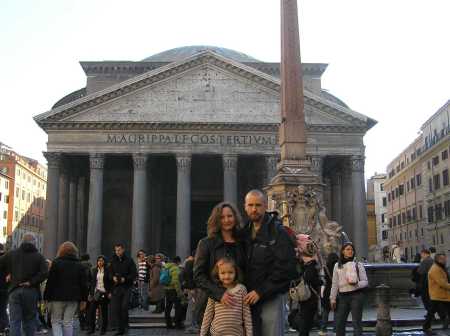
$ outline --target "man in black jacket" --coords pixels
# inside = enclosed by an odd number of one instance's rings
[[[10,319],[10,336],[20,336],[22,328],[26,336],[30,336],[34,335],[36,327],[37,306],[39,295],[39,284],[44,281],[48,274],[48,266],[46,260],[38,251],[35,246],[35,237],[31,234],[26,233],[23,237],[19,248],[9,252],[0,258],[0,269],[10,275],[9,303]]]
[[[111,262],[109,274],[113,283],[111,306],[113,316],[118,320],[118,330],[116,335],[123,335],[128,325],[128,306],[129,304],[131,287],[136,279],[137,274],[136,265],[133,260],[133,259],[125,255],[125,250],[123,244],[116,244],[114,248],[115,252]]]
[[[418,285],[417,287],[420,293],[421,298],[424,306],[427,312],[427,319],[430,314],[431,310],[431,303],[428,288],[428,273],[434,262],[433,258],[431,256],[431,251],[425,248],[421,252],[421,262],[418,267],[417,271],[418,277]]]
[[[294,241],[285,229],[275,213],[268,213],[265,194],[258,190],[252,190],[245,196],[245,212],[250,219],[243,231],[243,237],[246,247],[247,261],[246,284],[249,292],[245,298],[245,302],[251,306],[254,336],[273,336],[284,335],[285,311],[285,295],[289,288],[290,282],[297,277],[295,247]]]

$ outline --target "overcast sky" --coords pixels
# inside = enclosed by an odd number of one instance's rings
[[[66,94],[85,86],[86,79],[78,61],[125,60],[138,61],[153,54],[176,47],[191,45],[213,45],[238,50],[263,61],[278,62],[280,58],[280,0],[148,0],[144,1],[84,0],[71,1],[59,0],[1,0],[0,5],[0,51],[1,71],[0,84],[1,100],[0,141],[12,146],[17,152],[35,158],[45,163],[42,153],[46,148],[47,135],[33,121],[32,116],[48,111],[55,102]],[[366,153],[366,177],[385,170],[388,163],[415,138],[422,124],[450,98],[450,60],[449,26],[450,0],[425,0],[299,0],[301,52],[303,62],[321,62],[330,64],[322,78],[322,86],[341,99],[354,110],[377,120],[378,124],[365,135]]]

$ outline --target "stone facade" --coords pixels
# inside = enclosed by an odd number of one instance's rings
[[[134,252],[140,248],[185,256],[206,233],[206,222],[212,206],[223,199],[236,203],[242,208],[243,197],[248,189],[264,187],[274,175],[279,154],[278,136],[280,95],[279,64],[252,61],[242,62],[211,50],[204,50],[182,58],[165,62],[148,60],[139,62],[83,62],[82,66],[89,77],[87,87],[63,98],[49,111],[35,117],[36,122],[48,133],[47,157],[49,161],[48,201],[46,243],[46,254],[52,257],[58,244],[67,236],[66,227],[72,212],[76,217],[67,228],[67,232],[76,232],[76,242],[91,255],[111,252],[113,242],[122,241]],[[315,157],[316,167],[328,186],[329,194],[327,201],[329,217],[342,223],[351,237],[354,225],[367,225],[355,206],[364,200],[364,135],[376,122],[352,110],[337,98],[319,89],[320,77],[326,66],[322,64],[306,64],[305,69],[305,108],[307,128],[307,154]]]
[[[2,231],[2,242],[8,242],[8,248],[15,248],[20,245],[23,235],[28,232],[32,233],[36,237],[37,247],[42,252],[43,244],[43,236],[47,186],[46,184],[47,176],[47,168],[35,160],[19,155],[12,149],[0,143],[0,170],[10,178],[9,184],[8,196],[0,202],[6,203],[7,211],[0,212],[3,219],[6,214],[6,225],[1,227]]]
[[[422,127],[420,136],[389,164],[387,168],[388,177],[385,183],[388,201],[389,244],[401,243],[405,257],[409,260],[424,247],[435,246],[438,250],[449,254],[448,248],[450,231],[450,194],[449,173],[450,161],[448,157],[450,153],[449,141],[450,137],[450,100],[434,114]]]
[[[9,191],[10,189],[10,185],[13,181],[12,177],[7,174],[6,168],[0,168],[0,228],[1,232],[0,233],[0,243],[5,244],[7,239],[7,222],[9,209],[10,195]]]

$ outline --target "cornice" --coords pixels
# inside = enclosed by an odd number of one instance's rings
[[[140,123],[134,122],[45,122],[40,125],[45,131],[66,130],[125,130],[130,131],[147,130],[170,131],[188,130],[195,131],[243,131],[278,132],[279,124],[264,124],[242,123],[237,124],[229,123],[193,123],[167,122],[163,123],[157,122]],[[363,133],[366,131],[365,127],[346,125],[307,125],[307,131],[321,133]]]
[[[158,122],[139,123],[135,122],[49,122],[41,124],[45,131],[60,130],[165,130],[171,130],[175,131],[180,130],[209,131],[253,131],[274,132],[278,132],[278,124],[259,124],[241,123],[237,124],[229,123],[194,123],[166,122],[162,123]]]

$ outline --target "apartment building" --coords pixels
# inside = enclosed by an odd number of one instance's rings
[[[36,236],[38,250],[42,250],[43,238],[43,229],[45,214],[46,184],[47,176],[47,168],[37,161],[18,154],[8,146],[0,143],[0,170],[12,178],[9,184],[9,199],[5,235],[2,236],[7,241],[10,248],[15,248],[19,246],[23,235],[27,232],[31,232]]]
[[[12,178],[7,173],[6,169],[0,169],[0,243],[5,244],[7,240],[7,221],[8,217],[9,209],[8,209],[10,201],[10,188],[12,184]]]
[[[424,247],[435,246],[438,250],[448,253],[450,248],[450,232],[449,228],[450,214],[450,192],[448,172],[449,164],[448,156],[450,151],[450,134],[449,101],[428,120],[423,125],[419,136],[387,166],[387,179],[384,185],[387,195],[387,216],[388,228],[387,233],[389,245],[400,244],[405,258],[410,262],[414,257]]]
[[[424,190],[424,210],[426,209],[426,216],[427,220],[426,231],[427,241],[431,244],[439,251],[446,252],[450,257],[450,192],[449,173],[450,161],[449,157],[450,153],[450,101],[449,101],[441,108],[429,119],[424,123],[421,129],[424,139],[425,145],[422,157],[422,167],[424,179],[426,183]]]

